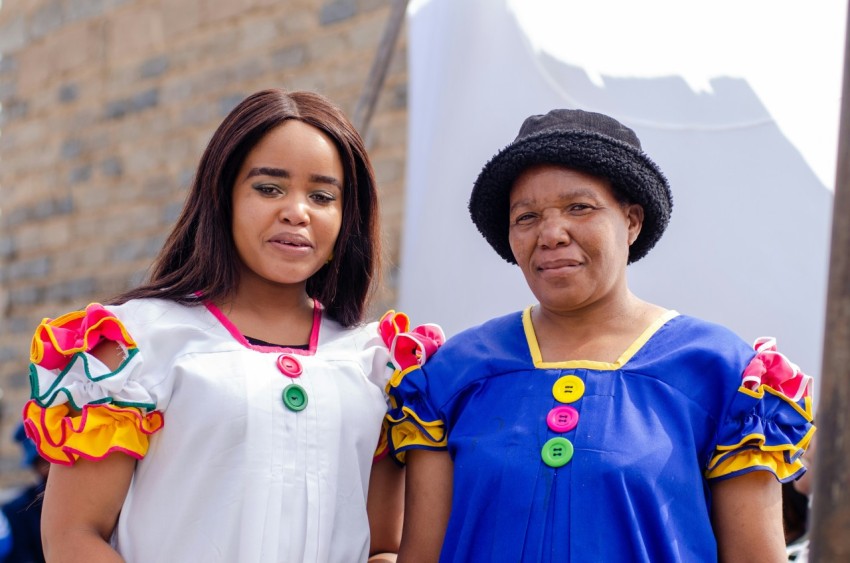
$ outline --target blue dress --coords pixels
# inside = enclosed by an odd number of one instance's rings
[[[452,510],[441,557],[445,562],[716,561],[717,547],[710,520],[709,481],[760,469],[772,471],[781,481],[795,479],[805,470],[799,459],[813,434],[809,377],[795,371],[783,388],[795,390],[792,398],[763,384],[741,385],[744,372],[771,380],[772,358],[756,352],[728,329],[670,311],[656,321],[613,363],[589,361],[543,362],[528,310],[486,322],[451,339],[420,369],[417,365],[396,374],[390,381],[389,443],[392,454],[401,463],[410,448],[447,449],[455,465]],[[786,371],[795,367],[785,360]]]

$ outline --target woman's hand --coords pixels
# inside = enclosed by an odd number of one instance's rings
[[[770,472],[757,470],[735,477],[711,483],[712,499],[712,515],[714,530],[718,545],[719,560],[725,563],[757,561],[767,563],[779,563],[787,561],[784,538],[782,518],[782,502],[781,485]]]

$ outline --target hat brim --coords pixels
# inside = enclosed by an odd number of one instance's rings
[[[510,191],[516,179],[526,169],[537,164],[554,164],[576,169],[608,179],[616,191],[643,207],[644,217],[641,233],[629,249],[629,263],[635,262],[645,256],[661,237],[669,222],[672,206],[672,195],[667,180],[656,164],[640,150],[622,141],[590,131],[576,130],[563,131],[545,130],[526,137],[509,145],[496,154],[483,168],[474,185],[469,203],[469,209],[473,222],[487,241],[501,257],[510,263],[516,264],[509,242],[509,209]]]

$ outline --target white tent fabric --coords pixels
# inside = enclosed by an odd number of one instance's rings
[[[466,208],[471,186],[486,160],[513,139],[524,117],[558,107],[572,107],[608,113],[636,130],[646,150],[670,179],[675,202],[671,223],[663,239],[647,257],[629,268],[630,286],[638,296],[666,307],[725,324],[749,341],[763,335],[777,336],[779,348],[814,377],[820,371],[832,194],[773,118],[745,78],[718,77],[711,80],[711,92],[696,91],[681,77],[590,76],[579,62],[570,64],[532,48],[529,28],[522,28],[506,0],[433,0],[417,3],[409,18],[410,94],[406,216],[399,287],[399,306],[417,322],[440,322],[449,335],[493,317],[513,311],[535,302],[518,269],[502,261],[475,230]]]

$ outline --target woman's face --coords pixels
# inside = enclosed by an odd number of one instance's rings
[[[625,274],[630,244],[638,237],[643,219],[643,208],[636,204],[624,205],[617,201],[607,180],[572,169],[551,165],[540,165],[525,170],[514,183],[510,195],[510,214],[509,241],[514,256],[523,273],[530,288],[543,307],[558,311],[574,311],[612,297],[618,297],[620,291],[627,291]]]
[[[341,159],[332,140],[317,128],[296,120],[288,120],[269,132],[247,155],[238,173],[233,189],[233,235],[235,247],[242,262],[242,277],[250,276],[279,285],[302,285],[328,261],[341,227],[344,178]]]

